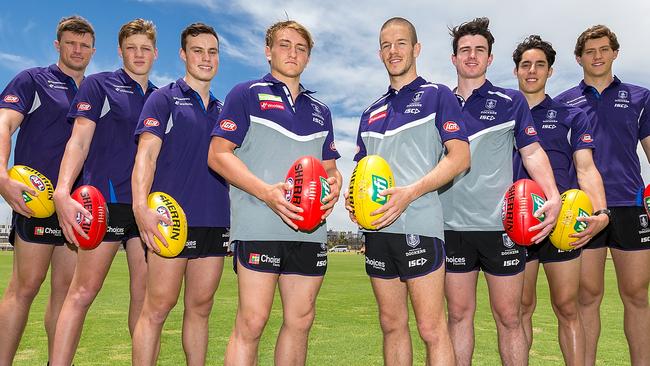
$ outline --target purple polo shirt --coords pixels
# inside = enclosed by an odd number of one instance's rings
[[[132,204],[131,177],[137,146],[133,136],[143,106],[146,100],[156,88],[153,84],[149,83],[146,94],[142,89],[122,68],[112,72],[104,72],[88,76],[80,87],[71,106],[68,117],[72,123],[76,117],[84,117],[96,123],[92,142],[82,171],[82,184],[88,184],[97,187],[109,203]]]
[[[591,124],[585,113],[578,108],[568,106],[553,100],[548,94],[541,103],[533,107],[531,111],[540,142],[548,157],[553,170],[556,183],[560,193],[578,187],[573,155],[579,149],[594,149],[594,139]],[[517,151],[513,157],[514,179],[530,178],[522,163],[521,156]]]
[[[223,111],[220,116],[220,123],[214,128],[212,135],[224,138],[237,145],[234,153],[256,177],[270,184],[284,182],[288,170],[296,159],[302,156],[310,155],[322,160],[330,160],[339,158],[334,142],[331,112],[326,105],[314,97],[312,92],[300,86],[300,93],[294,102],[287,86],[269,74],[260,79],[250,81],[236,85],[226,98]],[[325,243],[327,239],[325,225],[320,225],[314,232],[308,233],[295,231],[286,225],[264,202],[233,186],[230,192],[232,215],[230,236],[231,240],[254,240],[299,241]]]
[[[218,120],[222,105],[211,93],[207,109],[198,94],[182,78],[153,92],[144,104],[135,133],[136,137],[148,131],[163,140],[158,158],[151,192],[161,191],[169,194],[179,202],[187,217],[189,227],[229,227],[229,213],[228,186],[224,179],[211,170],[206,162],[211,138],[210,133]]]
[[[77,91],[75,80],[62,72],[57,65],[53,64],[48,67],[38,67],[25,70],[18,74],[6,87],[0,96],[0,108],[8,108],[22,113],[24,117],[19,129],[14,152],[14,164],[26,165],[37,170],[49,178],[55,186],[57,182],[60,164],[62,159],[66,144],[71,134],[71,127],[66,118],[71,103]]]
[[[555,98],[558,101],[582,109],[587,115],[593,127],[596,148],[594,152],[594,161],[603,179],[608,206],[616,207],[641,205],[641,194],[644,188],[644,184],[640,173],[640,163],[636,149],[638,142],[650,135],[650,91],[645,88],[622,82],[615,76],[613,82],[600,93],[594,88],[581,81],[579,85],[564,92]]]

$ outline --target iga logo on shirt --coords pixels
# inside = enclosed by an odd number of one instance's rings
[[[9,94],[10,95],[6,95],[3,99],[4,102],[9,103],[18,103],[20,100],[18,96],[13,95]]]
[[[236,123],[231,120],[227,119],[226,119],[222,121],[221,120],[220,127],[222,130],[231,132],[236,130],[238,128],[237,127]]]
[[[160,125],[159,121],[157,119],[153,118],[146,118],[143,122],[146,127],[156,127]]]
[[[77,110],[80,111],[87,111],[92,109],[90,108],[92,108],[90,104],[86,102],[79,102],[77,105]]]
[[[525,128],[525,133],[530,136],[534,136],[538,134],[537,133],[534,127],[530,126],[529,126]]]
[[[446,132],[453,133],[451,132],[456,132],[460,131],[460,127],[459,126],[456,122],[452,121],[448,121],[444,123],[443,128]]]
[[[580,138],[581,141],[586,143],[590,143],[594,141],[593,140],[590,134],[586,134],[585,132]]]
[[[330,146],[329,146],[331,151],[335,151],[336,152],[337,150],[335,144],[335,143],[333,140],[330,144]]]

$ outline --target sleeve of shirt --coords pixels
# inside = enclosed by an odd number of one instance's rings
[[[453,94],[450,89],[443,85],[438,84],[438,105],[436,111],[435,124],[441,137],[443,143],[452,139],[457,139],[468,142],[467,130],[462,117],[462,112],[457,99]]]
[[[70,109],[67,117],[69,122],[74,122],[75,117],[84,117],[98,124],[102,112],[104,100],[106,95],[102,85],[102,80],[94,75],[92,75],[85,79],[79,88],[70,106]]]
[[[641,140],[649,136],[650,136],[650,91],[646,91],[644,105],[639,118],[639,139]]]
[[[594,137],[591,123],[586,113],[579,109],[573,116],[571,124],[570,142],[574,152],[581,149],[595,149]]]
[[[325,121],[325,126],[327,127],[328,133],[324,142],[322,149],[322,160],[329,160],[336,159],[340,158],[340,154],[337,151],[334,140],[333,124],[332,120],[331,113],[328,109]]]
[[[141,112],[135,132],[136,139],[143,133],[148,132],[157,136],[164,141],[168,123],[170,119],[171,113],[170,103],[165,95],[162,91],[154,91],[145,103]]]
[[[519,92],[512,93],[512,105],[511,114],[515,121],[514,131],[515,137],[516,148],[519,149],[535,142],[539,141],[532,116],[527,102],[524,96]]]
[[[357,162],[359,161],[367,155],[367,150],[361,136],[363,123],[364,119],[367,115],[365,113],[361,118],[357,135],[356,153],[355,154],[353,160]]]
[[[0,108],[6,108],[11,109],[26,115],[30,112],[33,104],[36,91],[35,82],[31,74],[26,70],[20,73],[11,80],[0,96]]]
[[[250,114],[248,106],[248,97],[250,94],[250,90],[247,84],[240,84],[233,88],[226,97],[224,104],[217,123],[212,131],[211,135],[221,137],[232,142],[238,146],[241,146],[250,125]]]

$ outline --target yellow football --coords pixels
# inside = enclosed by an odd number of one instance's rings
[[[584,231],[587,227],[587,223],[575,220],[579,217],[588,217],[592,215],[593,210],[592,205],[588,196],[584,191],[577,189],[569,189],[561,195],[562,205],[557,222],[549,237],[552,244],[559,249],[567,251],[574,248],[568,244],[574,242],[578,239],[570,237],[570,235]]]
[[[156,238],[154,239],[160,250],[158,254],[164,257],[176,257],[183,249],[187,240],[187,235],[188,229],[186,216],[183,210],[176,200],[166,193],[160,192],[153,192],[148,197],[148,206],[157,212],[167,217],[172,221],[172,225],[168,225],[161,221],[158,225],[158,229],[167,242],[168,246],[167,248]]]
[[[371,223],[383,215],[377,215],[371,216],[370,213],[380,208],[389,201],[389,196],[380,196],[379,192],[394,186],[394,178],[390,166],[383,158],[378,155],[368,155],[359,161],[352,174],[349,186],[349,201],[358,224],[362,227],[369,230],[377,230]]]
[[[23,192],[23,198],[28,208],[32,209],[33,215],[31,216],[38,218],[47,218],[54,214],[55,210],[54,203],[52,199],[54,188],[50,180],[42,174],[34,169],[23,165],[15,165],[8,172],[10,178],[29,186],[33,187],[37,194],[33,196],[26,192]]]

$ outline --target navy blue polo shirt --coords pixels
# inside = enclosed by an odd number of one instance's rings
[[[501,210],[503,196],[507,188],[513,181],[513,151],[538,141],[537,134],[526,99],[519,91],[497,87],[486,80],[482,86],[474,90],[467,100],[457,97],[462,109],[462,117],[465,123],[471,151],[471,166],[469,170],[456,177],[451,185],[441,190],[441,199],[444,211],[445,229],[460,231],[502,231]]]
[[[563,192],[578,187],[573,155],[579,149],[594,149],[594,140],[591,125],[585,113],[580,109],[555,101],[548,94],[541,103],[533,107],[531,111],[540,142],[548,157],[551,165],[559,192]],[[530,177],[524,167],[519,153],[515,153],[513,164],[515,180]]]
[[[329,108],[314,97],[312,92],[301,87],[301,91],[294,102],[287,85],[274,78],[270,73],[261,79],[249,81],[235,86],[226,98],[224,108],[220,116],[220,121],[213,131],[212,135],[227,139],[237,145],[234,152],[255,176],[269,184],[284,182],[287,172],[295,160],[302,156],[310,155],[322,160],[330,160],[340,158],[334,143],[332,120]],[[230,235],[231,240],[268,240],[283,241],[326,242],[326,232],[324,224],[311,233],[297,232],[287,225],[263,202],[233,186],[230,192],[232,207],[232,223]]]
[[[613,82],[600,93],[594,88],[581,81],[579,85],[568,90],[559,95],[555,99],[560,102],[582,109],[587,115],[593,127],[596,148],[594,152],[594,161],[603,179],[608,207],[641,205],[641,194],[644,188],[644,184],[640,173],[640,163],[637,152],[637,143],[650,135],[650,91],[642,87],[622,82],[615,76]]]
[[[19,129],[14,152],[14,164],[26,165],[37,170],[49,178],[55,186],[57,182],[60,164],[62,159],[66,144],[71,134],[71,127],[66,118],[69,108],[77,90],[74,79],[62,72],[55,63],[47,67],[38,67],[25,70],[18,74],[6,87],[0,96],[0,108],[8,108],[22,113],[24,117]]]
[[[170,194],[180,204],[187,216],[188,227],[228,227],[230,212],[228,196],[228,186],[224,179],[209,168],[207,162],[208,151],[211,138],[210,134],[218,119],[222,107],[221,103],[211,94],[207,108],[199,95],[182,78],[153,92],[144,104],[135,133],[137,137],[146,132],[153,134],[163,141],[158,158],[151,192],[160,191]]]
[[[68,118],[73,122],[76,117],[84,117],[96,123],[92,142],[82,172],[82,184],[92,185],[98,188],[109,203],[132,204],[131,177],[137,146],[133,136],[144,103],[156,87],[150,82],[145,93],[137,82],[132,79],[122,68],[112,72],[104,72],[88,76],[80,87],[68,114]]]
[[[443,143],[451,139],[467,140],[466,131],[457,100],[449,88],[440,84],[429,83],[424,79],[420,77],[398,90],[391,89],[362,113],[357,140],[358,151],[353,160],[358,161],[368,154],[380,155],[389,163],[397,186],[406,186],[419,180],[435,168],[444,155]],[[443,224],[443,213],[437,190],[427,193],[413,201],[396,221],[380,231],[403,234],[415,234],[438,238],[444,241]]]

